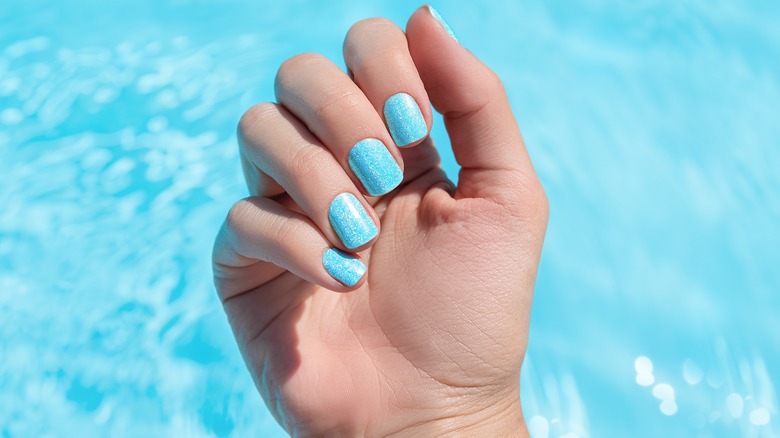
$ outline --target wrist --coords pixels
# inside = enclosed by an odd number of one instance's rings
[[[415,424],[390,435],[394,437],[415,436],[430,436],[455,437],[459,436],[480,437],[525,438],[529,436],[522,412],[518,389],[512,392],[513,394],[498,400],[485,401],[480,403],[467,402],[452,409],[443,412],[436,418]]]

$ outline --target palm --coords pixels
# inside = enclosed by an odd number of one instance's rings
[[[526,349],[521,334],[525,327],[530,294],[522,295],[528,272],[534,273],[536,260],[518,260],[501,254],[517,253],[521,235],[500,227],[486,227],[484,223],[498,223],[507,210],[487,200],[424,196],[430,184],[413,182],[396,195],[383,197],[375,206],[383,227],[377,243],[363,256],[369,265],[369,276],[362,288],[347,294],[334,293],[285,272],[252,292],[258,299],[246,298],[249,302],[264,303],[260,296],[281,291],[301,298],[277,315],[265,315],[262,304],[249,313],[243,308],[239,315],[229,315],[235,324],[241,316],[270,321],[260,332],[246,339],[242,349],[271,408],[279,420],[329,418],[335,423],[380,417],[396,404],[415,406],[422,388],[445,395],[463,388],[485,389],[510,387]],[[488,275],[500,269],[515,274]]]

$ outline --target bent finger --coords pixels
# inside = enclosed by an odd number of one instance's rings
[[[262,126],[264,129],[247,129],[242,134],[242,154],[248,156],[261,172],[267,174],[283,188],[304,214],[314,222],[328,239],[335,244],[342,244],[344,249],[353,250],[366,247],[378,236],[379,222],[373,210],[344,171],[341,165],[330,151],[308,130],[306,126],[285,108],[277,104],[266,103],[254,106],[245,118],[262,120],[257,123],[248,123],[248,126]]]
[[[348,68],[352,72],[355,82],[366,95],[378,113],[382,115],[396,145],[400,147],[414,146],[420,143],[428,134],[432,125],[432,114],[427,94],[410,54],[406,37],[403,30],[389,20],[381,18],[370,18],[354,24],[346,36],[343,49],[345,62]]]
[[[218,236],[214,251],[214,265],[225,271],[232,269],[252,269],[256,275],[227,275],[223,280],[252,278],[256,284],[230,284],[218,289],[228,291],[244,291],[270,280],[286,270],[307,281],[335,291],[347,291],[355,289],[362,283],[367,267],[356,255],[333,248],[311,220],[304,215],[294,212],[267,198],[250,197],[238,201],[231,209]],[[224,295],[223,300],[230,298]]]
[[[362,185],[366,194],[373,196],[384,195],[397,187],[403,179],[402,162],[398,149],[392,146],[392,141],[380,118],[363,92],[342,70],[321,55],[306,53],[290,58],[282,64],[276,77],[275,86],[277,98],[282,105],[299,119],[328,149],[356,183]]]

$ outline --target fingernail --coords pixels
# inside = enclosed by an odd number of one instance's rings
[[[403,178],[403,174],[397,163],[384,144],[378,139],[369,138],[359,141],[351,150],[348,158],[349,166],[371,196],[378,196],[388,193],[400,184]]]
[[[345,252],[335,248],[328,248],[323,255],[322,263],[326,271],[334,278],[338,281],[347,286],[354,286],[363,276],[367,269],[366,265],[357,258]]]
[[[362,205],[355,196],[350,193],[346,192],[337,196],[332,202],[329,209],[329,219],[332,226],[344,245],[349,249],[357,248],[365,244],[374,238],[378,232],[377,227]]]
[[[438,12],[434,7],[428,4],[426,6],[428,10],[433,17],[442,27],[447,33],[447,34],[457,42],[458,40],[451,28],[448,24]]]
[[[413,97],[405,93],[399,93],[390,97],[386,102],[384,108],[384,113],[386,122],[391,135],[397,146],[402,147],[415,142],[423,138],[427,135],[427,125],[418,105]]]

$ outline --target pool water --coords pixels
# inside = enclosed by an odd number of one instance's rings
[[[780,437],[776,384],[780,378],[780,43],[780,3],[769,1],[605,1],[561,2],[496,0],[487,4],[441,1],[436,4],[463,44],[493,67],[503,79],[552,208],[534,303],[530,344],[521,382],[525,415],[534,438],[643,436]],[[351,23],[368,16],[385,16],[402,25],[418,4],[406,1],[97,1],[9,0],[0,7],[0,436],[284,436],[257,394],[243,364],[211,284],[210,253],[213,238],[230,204],[245,195],[235,144],[235,125],[242,112],[255,102],[273,99],[272,83],[277,65],[293,54],[313,50],[340,62],[341,42]],[[432,134],[442,149],[447,173],[456,179],[457,171],[439,119]]]

